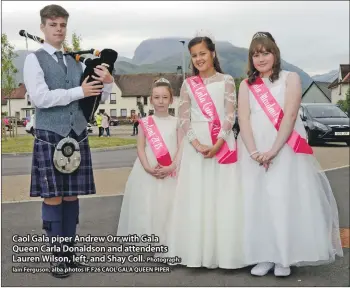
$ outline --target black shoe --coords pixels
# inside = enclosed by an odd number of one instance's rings
[[[52,261],[50,264],[51,274],[53,277],[58,278],[65,278],[71,275],[70,274],[68,271],[68,268],[65,262],[61,262],[57,263],[56,262],[52,263]]]

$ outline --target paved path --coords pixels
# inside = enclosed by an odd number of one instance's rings
[[[306,286],[314,287],[321,286],[345,287],[349,285],[349,249],[344,249],[345,257],[337,260],[333,264],[326,266],[297,268],[293,268],[291,277],[283,279],[278,279],[272,275],[260,278],[252,277],[249,273],[249,268],[237,270],[225,270],[219,269],[209,270],[204,268],[192,269],[181,267],[172,267],[170,273],[147,273],[107,273],[103,274],[99,273],[75,274],[66,279],[56,279],[47,274],[11,273],[12,266],[17,265],[12,263],[12,235],[43,234],[40,229],[41,203],[36,201],[31,202],[2,204],[2,286],[25,286],[29,287],[38,286],[80,286],[84,287],[97,286],[191,286],[199,287],[204,286]],[[83,235],[115,235],[123,196],[112,196],[86,199],[81,199],[81,223],[78,228],[78,234]],[[341,227],[349,227],[349,185],[349,168],[327,171],[339,208]],[[43,264],[29,264],[28,267],[48,267]],[[97,266],[106,266],[106,264],[97,264]],[[110,264],[110,266],[117,266],[117,264]],[[131,267],[138,264],[130,264]]]

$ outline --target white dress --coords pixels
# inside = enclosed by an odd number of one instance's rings
[[[154,234],[159,237],[161,242],[164,237],[164,231],[171,203],[175,189],[176,182],[176,178],[169,176],[163,179],[157,179],[145,171],[138,157],[135,162],[126,184],[120,215],[117,235],[124,236],[131,234],[141,235],[145,234],[149,235]],[[177,149],[177,118],[169,115],[168,117],[159,117],[152,115],[153,118],[170,154],[171,158],[174,159]],[[157,166],[157,160],[146,138],[146,143],[145,150],[148,161],[151,167]]]
[[[295,265],[314,265],[328,263],[334,260],[336,254],[343,256],[342,251],[339,232],[338,209],[329,182],[314,156],[305,154],[296,154],[287,143],[280,151],[267,172],[254,161],[250,157],[244,144],[239,134],[238,141],[239,161],[241,170],[244,201],[244,243],[245,261],[247,265],[263,262],[272,262],[281,264],[285,267]],[[272,147],[277,135],[277,131],[258,103],[250,90],[248,95],[242,95],[238,97],[249,97],[251,113],[250,120],[257,149],[262,152],[266,152]],[[267,79],[263,80],[281,107],[284,107],[286,80],[289,72],[281,71],[279,80],[272,83]],[[299,116],[294,129],[305,139],[306,132]]]
[[[179,169],[178,180],[175,196],[173,201],[171,217],[169,221],[166,241],[169,252],[162,256],[173,257],[177,256],[181,258],[181,264],[190,267],[224,268],[228,269],[239,268],[243,266],[242,246],[242,196],[238,186],[237,164],[218,164],[216,157],[205,159],[201,153],[197,153],[189,141],[197,138],[201,143],[212,147],[208,121],[202,113],[187,83],[185,81],[181,89],[179,105],[179,114],[180,126],[186,136],[183,141],[181,164]],[[234,121],[234,114],[236,97],[234,81],[231,76],[218,73],[211,77],[203,79],[207,89],[214,103],[221,121],[222,129],[219,136],[226,139],[231,151],[236,146],[232,128]]]

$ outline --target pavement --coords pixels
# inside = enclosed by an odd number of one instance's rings
[[[65,279],[56,279],[45,273],[38,275],[30,273],[12,273],[12,266],[47,267],[47,264],[12,264],[13,246],[12,235],[17,234],[21,235],[34,234],[43,235],[40,225],[41,219],[41,201],[27,201],[31,156],[17,156],[15,157],[3,157],[2,162],[3,175],[2,180],[2,268],[1,281],[3,286],[69,286],[87,287],[106,286],[189,286],[195,287],[208,286],[267,286],[286,287],[290,286],[313,287],[317,286],[340,287],[349,287],[349,246],[344,243],[344,257],[336,259],[334,263],[324,266],[296,268],[292,267],[292,276],[283,279],[277,278],[272,274],[259,278],[249,275],[250,267],[236,270],[176,267],[157,264],[147,266],[162,266],[164,270],[169,269],[169,273],[76,273]],[[87,197],[81,198],[81,209],[80,222],[77,233],[81,235],[115,235],[123,197],[122,191],[136,155],[135,149],[121,151],[93,152],[93,160],[94,170],[99,197]],[[338,205],[340,225],[348,234],[349,227],[349,148],[333,146],[315,147],[315,154],[330,181]],[[96,267],[106,266],[115,267],[120,265],[113,263],[96,264]],[[130,263],[126,265],[133,267],[146,265]],[[110,244],[101,243],[101,247]],[[22,255],[35,255],[26,253]]]

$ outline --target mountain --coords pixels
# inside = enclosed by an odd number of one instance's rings
[[[178,42],[180,39],[185,41],[186,71],[188,71],[189,64],[190,59],[188,54],[187,45],[190,39],[182,38],[177,38],[148,39],[142,42],[135,51],[135,54],[133,58],[133,63],[140,65],[133,73],[162,72],[176,72],[177,66],[182,65],[182,58],[183,44]],[[248,49],[234,46],[230,42],[224,41],[218,41],[216,45],[219,61],[224,72],[233,76],[234,77],[246,76],[247,59],[248,55]],[[311,84],[312,78],[301,69],[283,60],[282,61],[282,68],[289,71],[296,72],[301,77],[302,85],[304,90]]]
[[[332,83],[338,76],[339,71],[337,70],[333,70],[325,74],[321,74],[315,75],[311,78],[315,81],[327,82]]]
[[[120,55],[115,65],[115,74],[140,74],[138,73],[171,72],[176,73],[177,67],[182,65],[183,50],[185,53],[185,62],[186,72],[189,72],[190,57],[188,52],[187,45],[190,39],[182,38],[173,38],[150,39],[142,41],[136,49],[132,59],[127,58]],[[248,49],[234,46],[230,42],[224,41],[217,41],[216,46],[219,61],[224,72],[235,77],[244,77],[246,73]],[[286,70],[298,73],[302,81],[302,85],[304,90],[309,86],[313,79],[301,69],[283,60],[282,61],[282,68]],[[14,64],[18,68],[19,72],[16,78],[18,82],[23,82],[22,72],[24,60],[27,53],[25,50],[16,51],[19,56],[15,59]],[[183,44],[179,42],[179,39],[185,41],[185,48],[183,48]]]

